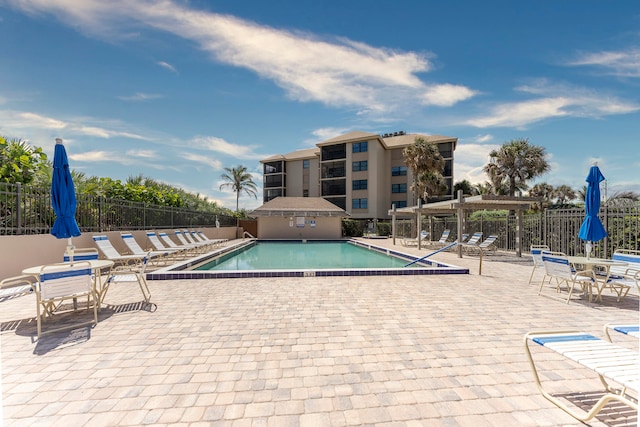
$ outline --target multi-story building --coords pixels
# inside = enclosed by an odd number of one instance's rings
[[[445,195],[431,198],[427,201],[439,201],[453,198],[453,161],[457,138],[437,135],[408,134],[404,132],[397,132],[381,135],[358,131],[354,131],[319,143],[313,148],[295,151],[288,154],[274,156],[261,160],[263,167],[263,203],[279,196],[300,197],[323,197],[351,214],[351,218],[388,218],[388,211],[394,203],[397,208],[415,205],[418,197],[410,191],[413,178],[411,170],[406,166],[402,149],[414,143],[416,136],[435,143],[445,161],[444,176],[448,189]]]

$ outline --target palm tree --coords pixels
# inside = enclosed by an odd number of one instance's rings
[[[514,196],[516,191],[527,190],[527,181],[547,172],[550,167],[547,161],[544,147],[535,146],[530,144],[528,139],[516,139],[505,143],[497,150],[492,150],[489,155],[491,160],[484,168],[485,173],[488,175],[494,188],[498,189],[506,186],[506,195]]]
[[[542,201],[540,203],[536,203],[534,210],[536,211],[540,210],[545,207],[550,205],[554,195],[555,190],[553,186],[545,182],[544,182],[533,185],[528,192],[530,197],[541,197]]]
[[[576,192],[568,185],[561,185],[557,187],[553,190],[553,195],[557,200],[557,204],[563,205],[567,202],[573,200],[577,198]]]
[[[238,166],[233,168],[224,168],[226,172],[220,176],[226,182],[220,185],[220,190],[226,187],[231,187],[236,194],[236,213],[239,212],[239,198],[241,191],[257,199],[257,189],[256,185],[253,181],[251,174],[247,172],[247,168],[243,166]]]
[[[634,206],[640,202],[640,194],[633,191],[620,191],[622,192],[617,192],[607,199],[608,206],[617,207]]]
[[[464,179],[464,180],[458,182],[454,184],[454,195],[457,194],[458,190],[462,190],[464,195],[469,195],[473,196],[481,194],[480,193],[477,188],[472,185],[468,180]]]
[[[446,184],[442,174],[445,165],[445,161],[440,154],[436,144],[427,141],[420,137],[416,137],[413,144],[404,148],[403,153],[405,164],[412,170],[413,176],[413,182],[411,189],[417,197],[421,197],[426,201],[428,195],[438,195],[443,194],[446,189]]]

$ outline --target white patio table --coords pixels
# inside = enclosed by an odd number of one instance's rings
[[[107,290],[108,286],[102,282],[101,275],[102,270],[106,269],[110,269],[114,266],[114,261],[108,260],[101,260],[85,260],[81,261],[90,263],[91,268],[94,273],[94,287],[99,299],[98,309],[100,309],[102,303]],[[38,266],[30,267],[23,270],[22,274],[35,276],[38,281],[41,270],[45,265],[40,265]],[[66,262],[65,264],[70,264],[70,262]]]
[[[629,264],[622,261],[616,261],[608,259],[580,256],[567,256],[568,260],[573,266],[580,265],[589,270],[594,270],[596,267],[601,268],[605,271],[605,275],[593,275],[596,279],[595,284],[597,290],[596,301],[602,302],[602,292],[608,285],[610,273],[610,268],[613,266],[623,266]],[[592,294],[590,291],[589,296],[589,302],[592,302]]]

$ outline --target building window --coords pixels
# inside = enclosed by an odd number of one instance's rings
[[[396,208],[403,208],[407,207],[407,203],[406,200],[401,200],[397,201],[393,201],[392,204],[392,205],[395,204]]]
[[[352,209],[367,209],[368,207],[368,199],[366,198],[360,198],[358,199],[352,199]]]
[[[310,160],[306,159],[304,160],[303,161],[303,169],[308,169],[309,167],[309,161]]]
[[[407,174],[407,166],[396,166],[392,167],[392,176],[406,176]]]
[[[303,189],[303,197],[309,197],[309,190],[307,189]]]
[[[322,181],[322,196],[327,196],[346,195],[346,179],[340,179],[338,180],[326,180]]]
[[[324,146],[321,149],[321,157],[322,161],[325,161],[337,159],[342,159],[346,158],[346,144],[338,144],[334,145]]]
[[[406,183],[402,183],[400,184],[392,184],[392,193],[406,193],[407,191],[407,185]]]
[[[279,173],[284,172],[284,162],[280,161],[276,161],[278,162],[273,162],[265,163],[264,166],[264,174]]]
[[[364,180],[356,180],[352,181],[352,190],[365,190],[367,189],[367,185],[368,183],[366,179]]]
[[[366,152],[368,151],[368,141],[354,143],[352,143],[352,151],[353,153]]]
[[[352,166],[352,170],[355,172],[360,171],[367,171],[368,167],[368,163],[365,159],[365,161],[359,161],[353,162]]]
[[[345,161],[339,161],[337,162],[327,162],[322,164],[322,179],[330,178],[346,177],[345,165]]]
[[[270,189],[265,191],[263,199],[265,203],[277,197],[283,196],[285,195],[282,189]]]
[[[283,175],[279,174],[277,175],[269,175],[265,176],[263,182],[264,182],[264,186],[265,188],[274,187],[282,187],[283,185]]]

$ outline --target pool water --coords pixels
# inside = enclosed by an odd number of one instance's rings
[[[364,268],[402,268],[410,261],[370,250],[345,242],[259,242],[240,251],[225,255],[195,268],[194,270],[253,270],[304,269]],[[411,267],[425,267],[414,263]]]

